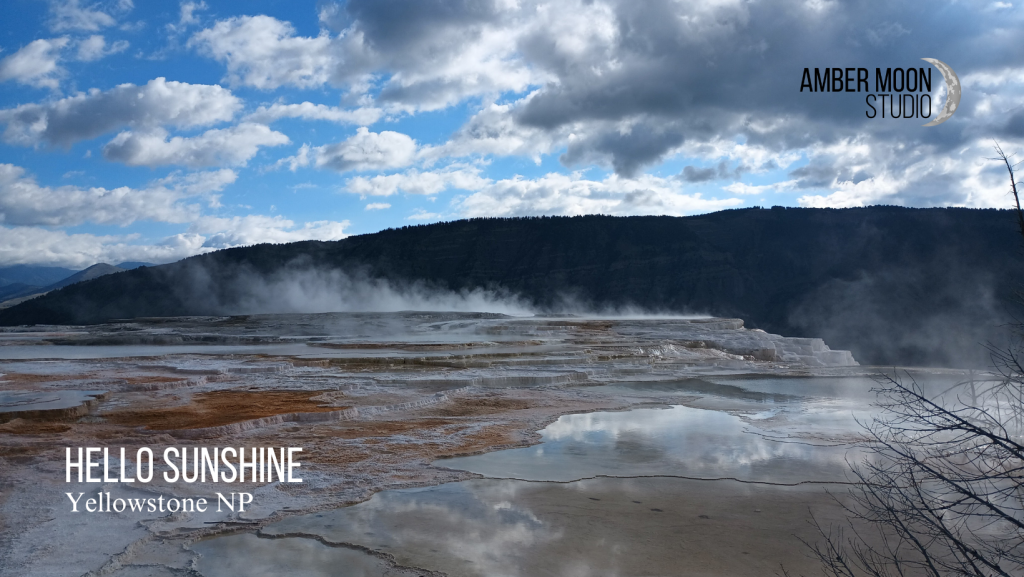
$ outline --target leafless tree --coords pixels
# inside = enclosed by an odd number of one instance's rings
[[[909,375],[896,373],[882,377],[876,390],[879,415],[865,427],[868,456],[852,468],[856,486],[844,501],[849,523],[843,526],[817,527],[822,539],[809,547],[822,563],[825,574],[833,577],[960,576],[1024,576],[1024,358],[1024,345],[991,350],[994,370],[983,378],[973,378],[944,391],[926,390]],[[1011,158],[996,144],[997,159],[1008,169],[1020,233],[1024,237],[1024,212],[1021,208]]]

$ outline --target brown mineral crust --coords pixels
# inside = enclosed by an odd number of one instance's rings
[[[531,405],[525,399],[503,398],[495,395],[483,398],[458,398],[437,411],[441,416],[458,417],[502,413],[507,411],[528,409]]]
[[[317,449],[315,454],[311,451],[310,456],[307,460],[313,463],[342,466],[346,466],[365,461],[373,457],[373,452],[355,447],[324,447]]]
[[[35,455],[43,452],[43,448],[38,448],[23,446],[11,446],[0,444],[0,458],[10,462],[17,462],[23,464],[31,463]]]
[[[415,485],[437,483],[430,480],[436,474],[416,468],[443,458],[478,454],[500,449],[527,446],[540,440],[537,431],[567,412],[622,408],[619,403],[594,398],[583,402],[573,393],[516,389],[506,389],[500,392],[490,391],[481,396],[456,397],[447,402],[410,411],[389,414],[386,420],[381,418],[320,424],[310,427],[288,429],[288,441],[304,447],[304,458],[318,464],[339,467],[337,473],[344,477],[350,465],[358,463],[358,473],[379,478],[381,483],[397,480],[398,470],[410,467],[419,471]],[[258,437],[257,443],[274,443],[279,434],[266,430]]]
[[[308,412],[327,412],[339,410],[339,407],[326,407],[310,399],[324,391],[244,391],[227,390],[192,394],[192,401],[186,405],[166,408],[131,410],[116,410],[102,415],[108,422],[129,427],[145,427],[151,430],[187,429],[213,427],[282,414]]]
[[[360,407],[393,405],[409,401],[411,395],[406,395],[391,393],[381,393],[341,395],[344,399],[344,407],[337,404],[339,400],[336,392],[334,395],[328,396],[331,400],[326,402],[323,400],[318,400],[321,405],[328,406],[332,410],[339,410],[343,408],[348,408],[352,406]]]
[[[94,376],[90,374],[77,374],[73,375],[55,374],[14,373],[5,373],[0,376],[0,383],[7,384],[12,384],[18,387],[23,387],[27,385],[74,380],[83,380]]]
[[[19,418],[0,425],[0,433],[6,433],[22,435],[57,434],[66,432],[71,430],[71,426],[66,424],[54,422],[42,422]]]
[[[443,458],[482,453],[498,448],[522,445],[525,437],[522,424],[518,423],[507,423],[495,425],[486,426],[473,433],[467,435],[461,439],[459,444],[453,447],[438,447],[433,458]]]
[[[343,422],[330,427],[322,427],[317,432],[325,436],[347,439],[355,439],[371,437],[388,437],[394,435],[420,432],[443,427],[450,427],[454,422],[448,419],[430,418],[415,418],[406,420],[371,421],[353,422]],[[466,428],[462,426],[455,429],[459,430]]]

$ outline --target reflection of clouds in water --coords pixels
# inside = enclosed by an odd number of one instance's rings
[[[755,420],[717,411],[678,406],[662,409],[638,409],[620,412],[603,412],[563,416],[542,431],[543,442],[539,446],[444,461],[445,466],[477,472],[491,477],[565,481],[600,475],[678,475],[710,478],[729,477],[762,481],[844,480],[848,447],[813,446],[800,431],[828,430],[828,437],[853,432],[856,422],[848,416],[838,417],[850,408],[843,404],[810,407],[802,403],[773,408],[775,415],[750,413],[764,418]]]
[[[870,390],[879,384],[874,379],[865,377],[782,377],[744,378],[707,376],[703,380],[716,384],[738,387],[751,392],[815,397],[814,403],[825,397],[870,401],[874,399],[874,393]]]
[[[510,568],[521,566],[516,557],[524,551],[561,538],[562,531],[545,524],[530,510],[522,505],[518,494],[527,487],[507,481],[493,481],[486,483],[456,483],[420,490],[394,491],[379,493],[365,503],[316,516],[306,516],[283,521],[267,528],[268,533],[303,532],[320,535],[331,542],[361,542],[371,547],[391,552],[408,551],[433,552],[440,558],[454,556],[469,563],[479,575],[507,575]]]
[[[541,431],[544,441],[563,441],[570,440],[580,442],[592,441],[596,437],[616,437],[625,433],[638,433],[653,437],[666,433],[714,427],[718,430],[730,430],[738,433],[742,428],[742,422],[728,414],[719,412],[678,406],[663,409],[638,409],[621,412],[600,412],[581,414],[565,415]]]
[[[553,487],[543,484],[501,480],[475,480],[426,488],[383,492],[358,505],[327,512],[282,520],[263,529],[265,534],[315,534],[332,543],[353,543],[397,555],[397,562],[460,575],[523,577],[536,575],[541,568],[544,574],[574,576],[611,576],[631,573],[620,564],[634,552],[631,536],[601,528],[608,520],[588,497],[595,495],[607,496],[607,485],[586,481]],[[324,574],[335,574],[339,565],[323,563],[319,555],[297,560],[294,571],[320,570]],[[616,481],[614,494],[642,496],[650,492],[650,487],[632,484],[632,480]],[[238,551],[228,547],[223,538],[208,541],[206,555],[237,555]],[[277,548],[288,547],[287,539],[262,541],[265,556],[273,557]],[[597,539],[580,539],[581,534],[597,535]]]
[[[241,575],[248,577],[277,577],[285,574],[291,577],[319,577],[338,567],[344,567],[346,577],[385,577],[391,574],[385,562],[364,552],[344,548],[330,547],[312,539],[292,538],[269,541],[250,533],[243,533],[197,542],[190,548],[201,555],[197,563],[203,577],[235,577]]]
[[[876,408],[869,406],[863,402],[836,399],[817,402],[800,406],[798,411],[788,413],[786,420],[756,423],[758,427],[777,433],[803,438],[814,439],[830,438],[847,439],[860,436],[864,431],[859,423],[869,423],[878,412]]]
[[[609,453],[619,459],[634,461],[635,454],[625,454],[624,450],[650,454],[653,460],[668,459],[683,464],[690,471],[709,471],[726,476],[737,468],[778,459],[791,459],[807,461],[820,461],[822,456],[816,448],[804,445],[767,440],[749,431],[750,427],[740,418],[723,412],[676,406],[666,409],[641,409],[625,412],[613,412],[563,416],[542,432],[548,453],[553,458],[580,455],[577,444],[593,445],[603,453]]]

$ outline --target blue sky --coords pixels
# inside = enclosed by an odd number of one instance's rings
[[[994,140],[1010,152],[1024,151],[1024,10],[1012,2],[892,2],[809,0],[692,2],[688,1],[365,0],[346,2],[173,2],[8,0],[0,43],[0,263],[75,266],[131,260],[163,262],[231,246],[310,239],[333,240],[393,227],[480,216],[690,214],[746,206],[1009,206],[1004,172],[990,158]],[[926,120],[867,119],[864,94],[810,94],[799,90],[803,67],[927,67],[921,57],[942,59],[957,71],[964,89],[954,117],[938,127],[922,127]],[[931,98],[940,107],[947,89],[935,69]]]

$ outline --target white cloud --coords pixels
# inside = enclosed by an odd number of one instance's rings
[[[176,172],[162,179],[155,181],[156,185],[163,187],[170,187],[181,191],[189,196],[206,195],[219,191],[236,181],[238,175],[231,169],[221,169],[215,171],[193,172],[184,174]]]
[[[115,42],[108,47],[103,35],[92,35],[78,43],[77,59],[81,61],[94,61],[116,53],[122,52],[128,48],[129,43],[123,40]]]
[[[313,148],[314,165],[319,168],[327,168],[341,172],[352,170],[372,170],[398,168],[409,165],[414,161],[417,147],[415,141],[407,135],[391,131],[383,131],[379,133],[370,132],[366,127],[359,127],[355,135],[342,142]]]
[[[365,210],[382,210],[386,209],[391,208],[391,204],[387,203],[370,203],[365,206]]]
[[[345,184],[345,191],[366,196],[389,196],[402,192],[410,194],[435,195],[451,188],[472,191],[479,190],[490,184],[490,180],[480,176],[480,169],[473,167],[464,167],[452,166],[444,170],[421,172],[414,169],[406,172],[387,175],[378,175],[371,177],[358,176],[349,179]]]
[[[529,88],[553,79],[553,77],[529,66],[525,61],[516,55],[517,44],[521,39],[521,31],[515,27],[485,26],[470,38],[464,38],[466,43],[456,48],[450,43],[439,51],[433,45],[434,52],[424,52],[422,56],[414,52],[399,56],[379,55],[380,63],[397,71],[384,83],[379,99],[397,110],[414,111],[443,109],[467,98],[482,96],[495,97],[507,92],[521,93]],[[365,44],[359,47],[361,52],[371,50],[376,47],[364,40]],[[356,75],[360,70],[355,68],[349,74]],[[346,70],[343,62],[339,70]]]
[[[267,15],[234,17],[217,22],[213,27],[196,33],[188,42],[188,46],[196,48],[203,54],[226,64],[228,73],[226,79],[229,84],[253,86],[262,89],[275,89],[285,84],[306,88],[320,86],[327,80],[336,61],[331,48],[331,40],[325,35],[314,38],[294,36],[295,29],[290,25]]]
[[[268,107],[262,106],[246,117],[246,121],[265,123],[269,123],[282,118],[298,118],[306,120],[320,120],[344,124],[371,125],[381,118],[383,112],[380,108],[366,107],[350,110],[307,102],[297,104],[286,104],[276,103]]]
[[[291,142],[286,135],[273,131],[263,124],[244,123],[230,128],[209,130],[198,136],[187,138],[177,136],[168,140],[166,131],[158,128],[146,133],[137,134],[130,131],[121,132],[103,148],[105,158],[134,166],[179,165],[194,168],[216,166],[243,166],[256,154],[261,146],[279,146]]]
[[[203,1],[198,2],[184,1],[180,5],[180,13],[178,25],[169,24],[167,27],[173,31],[178,31],[183,30],[191,25],[198,23],[197,12],[208,10],[207,4]]]
[[[516,108],[529,100],[528,97],[512,104],[490,104],[474,115],[444,145],[433,147],[425,147],[422,154],[425,159],[433,160],[445,157],[457,157],[492,154],[502,156],[527,156],[539,164],[542,155],[550,153],[571,134],[570,126],[554,132],[522,125],[516,121],[513,113]]]
[[[902,200],[898,198],[898,193],[905,189],[906,183],[888,174],[883,174],[857,182],[845,181],[835,183],[836,191],[826,196],[818,195],[804,195],[797,200],[802,207],[820,208],[841,208],[862,207],[880,203],[902,205]]]
[[[14,227],[0,226],[0,265],[31,264],[83,268],[101,262],[112,264],[127,261],[137,261],[159,263],[170,262],[205,251],[201,248],[203,237],[195,235],[177,235],[155,245],[137,244],[132,236],[73,234],[28,226]]]
[[[310,163],[310,157],[311,147],[307,144],[303,144],[299,149],[295,156],[280,158],[273,166],[273,168],[279,168],[283,166],[288,166],[289,170],[293,172],[299,168],[308,166]]]
[[[59,85],[59,77],[65,72],[57,64],[61,51],[69,42],[67,36],[48,40],[44,39],[35,40],[19,50],[15,53],[0,60],[0,82],[4,81],[13,80],[26,85],[56,89]]]
[[[435,213],[427,211],[423,209],[417,209],[414,213],[406,218],[406,220],[421,221],[437,220],[441,219],[443,215],[439,213]]]
[[[228,81],[266,89],[288,86],[319,88],[329,83],[347,90],[342,102],[395,115],[442,108],[474,98],[483,108],[444,145],[423,147],[418,158],[426,162],[476,155],[526,156],[536,161],[559,150],[565,166],[605,165],[628,177],[685,149],[717,147],[724,141],[744,150],[724,151],[742,173],[774,171],[790,164],[798,151],[862,134],[891,133],[892,125],[864,120],[836,121],[851,111],[837,100],[811,106],[795,101],[781,71],[800,68],[808,50],[841,60],[854,47],[864,59],[920,59],[923,49],[957,51],[965,87],[963,107],[947,126],[962,128],[959,139],[934,133],[897,137],[911,145],[917,140],[953,148],[986,133],[1004,140],[1020,134],[1020,89],[1006,82],[989,90],[971,84],[972,76],[1000,66],[1021,78],[1013,55],[1013,31],[1021,27],[1020,10],[974,11],[964,32],[936,40],[920,33],[935,26],[930,16],[908,3],[895,3],[882,12],[863,11],[840,2],[797,0],[767,3],[737,1],[640,3],[615,0],[456,2],[441,9],[413,0],[377,2],[357,0],[319,5],[321,34],[302,37],[291,24],[266,16],[229,18],[193,36],[192,47],[225,64]],[[268,105],[251,119],[268,122],[284,116],[354,122],[346,111],[304,103],[300,105]],[[808,25],[826,39],[812,47],[805,42]],[[512,104],[491,104],[524,95]]]
[[[992,140],[980,138],[955,150],[943,151],[927,146],[909,146],[898,140],[884,140],[861,137],[842,141],[832,145],[811,147],[807,152],[811,163],[791,173],[798,178],[791,184],[808,192],[797,199],[801,206],[842,208],[883,204],[922,207],[966,206],[980,208],[1006,208],[1011,205],[1007,195],[1007,176],[1004,167],[990,159],[993,155]],[[1007,150],[1024,150],[1024,139],[1008,139],[1001,144]]]
[[[83,268],[99,262],[115,264],[126,261],[138,261],[164,263],[224,248],[268,242],[279,243],[306,240],[339,240],[348,236],[344,231],[350,222],[318,221],[298,224],[279,216],[248,215],[234,218],[201,217],[186,232],[173,235],[153,243],[146,243],[135,234],[116,235],[70,234],[64,231],[27,226],[0,226],[0,266],[31,264]]]
[[[95,5],[82,7],[80,0],[52,0],[50,4],[51,17],[50,28],[56,31],[73,30],[94,32],[106,27],[113,26],[116,22],[115,18],[100,9]],[[130,9],[132,3],[128,2],[122,9]]]
[[[189,227],[189,233],[205,236],[204,247],[217,249],[261,243],[285,243],[306,240],[321,240],[326,241],[339,240],[350,236],[343,230],[350,225],[349,221],[317,221],[304,223],[301,227],[291,220],[280,216],[249,215],[226,218],[205,216],[198,219]]]
[[[191,174],[184,177],[176,175],[158,181],[143,189],[124,187],[110,189],[95,187],[86,189],[68,185],[56,187],[40,186],[23,168],[9,164],[0,164],[0,223],[7,225],[27,225],[70,226],[85,223],[124,225],[140,220],[149,220],[165,222],[186,222],[198,216],[200,207],[183,203],[187,198],[208,195],[222,189],[236,179],[235,172],[228,170]]]
[[[636,215],[661,214],[678,216],[724,209],[741,205],[743,201],[737,198],[707,199],[700,194],[684,194],[676,180],[645,175],[635,179],[626,179],[613,175],[601,181],[583,179],[577,175],[565,175],[552,173],[536,179],[515,178],[500,180],[469,196],[456,202],[457,211],[464,217],[495,217],[549,215],[580,215],[587,214]]]
[[[0,110],[0,123],[7,125],[2,138],[8,143],[33,146],[43,143],[64,146],[92,138],[125,126],[150,129],[163,125],[185,128],[207,125],[222,121],[230,121],[243,103],[228,90],[216,85],[189,84],[157,78],[142,86],[123,84],[104,92],[96,90],[41,104],[26,104],[10,109]]]
[[[722,187],[721,189],[734,194],[745,195],[755,195],[769,193],[773,193],[792,188],[796,181],[791,180],[764,185],[752,185],[740,182],[736,182]]]
[[[411,6],[418,14],[395,18],[393,14],[364,14],[334,38],[324,31],[317,37],[296,36],[292,24],[265,15],[235,17],[219,21],[212,27],[197,33],[190,39],[189,46],[226,65],[228,83],[270,89],[287,85],[303,88],[314,88],[325,84],[346,85],[354,95],[365,95],[375,87],[374,76],[385,77],[378,100],[394,111],[434,110],[456,103],[468,97],[487,95],[495,97],[509,91],[520,92],[554,78],[550,75],[534,69],[516,54],[525,27],[498,22],[465,22],[466,26],[445,22],[446,15],[458,18],[457,11],[426,11]],[[513,15],[504,3],[478,8],[492,14],[478,16],[485,18]]]

